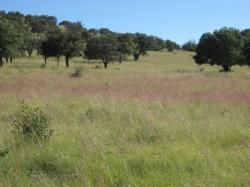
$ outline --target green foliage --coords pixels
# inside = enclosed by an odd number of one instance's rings
[[[150,41],[148,37],[147,36],[147,35],[139,33],[136,33],[134,36],[134,40],[136,47],[134,53],[134,58],[135,60],[139,60],[140,55],[146,55],[148,50],[149,50],[150,45]]]
[[[48,16],[42,15],[43,16],[30,15],[26,15],[25,18],[26,22],[30,25],[32,29],[32,33],[37,33],[39,34],[44,33],[49,29],[52,27],[56,27],[57,23],[57,21],[56,17],[52,16]]]
[[[61,47],[62,34],[59,28],[54,28],[56,29],[52,29],[46,33],[46,39],[41,42],[40,50],[39,50],[41,54],[45,60],[45,64],[46,63],[46,59],[50,57],[59,57],[61,56],[62,46]]]
[[[195,41],[190,41],[186,42],[186,43],[182,45],[182,50],[189,51],[193,52],[196,51],[197,45]]]
[[[203,64],[208,63],[210,62],[212,66],[213,64],[212,58],[213,60],[215,56],[217,51],[216,46],[216,38],[213,34],[209,33],[204,33],[206,34],[203,34],[200,40],[196,50],[197,54],[195,57],[196,63],[200,65]]]
[[[153,51],[160,51],[164,49],[165,47],[165,41],[162,39],[158,37],[154,36],[147,36],[149,41],[149,45],[148,50]]]
[[[21,47],[23,41],[22,39],[22,35],[16,30],[14,25],[8,20],[0,16],[0,66],[1,68],[3,64],[2,59],[4,57],[12,57],[18,54],[19,51]]]
[[[66,67],[69,67],[69,60],[74,57],[81,57],[89,59],[89,60],[94,59],[102,60],[105,68],[107,68],[107,64],[112,61],[119,61],[120,63],[127,58],[127,56],[133,55],[135,60],[139,60],[140,55],[146,55],[149,50],[154,51],[160,51],[167,47],[170,51],[177,47],[177,44],[173,42],[170,47],[163,39],[155,36],[138,33],[134,34],[128,33],[124,34],[113,32],[107,28],[95,29],[88,29],[84,28],[81,22],[72,22],[65,20],[61,22],[57,25],[57,21],[56,17],[43,15],[39,16],[35,15],[24,15],[19,12],[10,12],[6,13],[2,11],[0,14],[1,18],[6,19],[20,36],[20,41],[14,41],[15,47],[11,44],[7,44],[12,46],[12,50],[9,50],[8,55],[1,56],[7,58],[17,56],[19,52],[23,57],[27,51],[30,57],[35,49],[38,55],[42,55],[46,64],[48,57],[54,57],[58,58],[61,56],[65,56]],[[11,27],[3,26],[7,29]],[[2,58],[0,58],[1,62],[2,65]],[[88,49],[86,50],[86,44]],[[12,36],[11,38],[16,38]]]
[[[31,57],[32,54],[34,50],[38,50],[39,52],[39,48],[41,44],[42,38],[42,37],[37,34],[35,34],[30,32],[26,33],[29,35],[25,36],[24,45],[24,50],[28,52],[29,57]]]
[[[239,30],[232,28],[223,28],[219,30],[214,32],[213,34],[209,33],[205,33],[201,38],[198,45],[196,50],[197,54],[194,58],[195,58],[197,64],[201,65],[202,64],[218,65],[222,67],[224,71],[230,71],[232,66],[238,64],[242,64],[243,61],[242,56],[242,36]]]
[[[245,64],[249,66],[250,66],[250,29],[247,29],[242,32],[243,40],[243,45],[242,54],[244,58],[243,60],[243,64]]]
[[[41,108],[34,108],[29,106],[25,104],[23,104],[20,110],[16,113],[15,118],[12,125],[13,125],[13,131],[17,136],[17,137],[22,139],[20,140],[23,140],[35,143],[40,143],[48,139],[49,139],[52,134],[53,130],[52,132],[50,121],[46,114],[39,109]]]
[[[122,60],[122,55],[132,55],[135,49],[135,44],[131,35],[129,34],[120,34],[117,38],[118,43],[118,47],[117,49],[120,54],[119,59],[120,64]]]
[[[9,152],[9,148],[0,148],[0,158],[6,156]]]
[[[244,58],[245,61],[245,65],[246,63],[249,67],[250,65],[250,39],[248,39],[245,43],[243,49],[243,53],[245,60]]]
[[[109,62],[117,60],[119,57],[118,47],[118,43],[116,37],[113,35],[101,35],[99,36],[93,36],[88,42],[86,47],[85,56],[90,60],[94,59],[99,60],[97,59],[102,60],[105,70],[107,67],[107,65]]]
[[[17,32],[21,35],[22,39],[22,43],[21,46],[20,51],[23,55],[24,54],[26,50],[30,56],[32,54],[33,50],[37,49],[37,47],[38,43],[34,33],[31,32],[32,28],[31,27],[27,22],[24,15],[19,12],[7,12],[9,13],[5,14],[5,18],[9,20],[14,26]]]
[[[73,57],[82,55],[83,51],[84,52],[86,44],[86,42],[83,37],[82,39],[82,34],[81,30],[76,30],[68,29],[66,26],[62,32],[60,42],[60,54],[64,56],[65,56],[66,66],[68,69],[69,65],[69,59]]]
[[[111,31],[107,28],[102,28],[98,30],[98,33],[101,35],[107,35],[105,36],[111,35],[115,35],[115,33]]]
[[[82,22],[74,22],[66,21],[67,20],[60,22],[59,25],[64,27],[67,31],[72,32],[81,33],[83,29],[83,27],[81,23]]]
[[[84,53],[86,58],[89,60],[99,59],[98,52],[100,47],[99,44],[99,40],[97,36],[92,36],[88,41],[86,47],[86,49]]]
[[[168,49],[169,52],[173,52],[172,51],[180,49],[180,45],[179,45],[175,42],[170,40],[166,40],[165,44],[167,49]]]
[[[33,15],[24,15],[19,12],[7,12],[2,11],[0,14],[0,65],[2,68],[3,62],[3,58],[10,59],[21,54],[24,55],[27,51],[30,57],[32,53],[36,49],[38,55],[41,54],[46,62],[47,58],[65,56],[66,67],[69,67],[69,59],[75,57],[82,57],[91,60],[102,60],[106,69],[107,64],[112,61],[119,61],[120,63],[129,56],[133,55],[135,60],[139,60],[141,55],[146,55],[148,51],[159,51],[166,49],[171,52],[176,49],[180,49],[180,47],[176,42],[169,40],[164,40],[158,37],[139,33],[132,34],[130,33],[123,34],[114,32],[106,28],[86,30],[81,22],[72,22],[65,20],[57,25],[57,21],[56,17],[43,15],[39,16]],[[193,41],[186,42],[181,48],[186,51],[197,52],[195,59],[197,64],[203,64],[218,65],[222,67],[224,71],[230,71],[232,66],[237,64],[242,65],[250,65],[250,33],[249,29],[241,31],[233,28],[223,28],[212,33],[205,33],[201,38],[198,45]]]

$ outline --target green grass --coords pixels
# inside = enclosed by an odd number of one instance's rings
[[[62,61],[58,69],[54,60],[49,60],[47,69],[40,69],[42,60],[38,58],[26,58],[18,59],[12,64],[5,65],[0,71],[0,149],[11,148],[9,153],[0,159],[0,186],[150,186],[250,186],[250,97],[250,69],[246,67],[234,67],[232,74],[219,73],[218,67],[204,66],[205,70],[201,73],[199,68],[194,64],[191,53],[181,52],[170,53],[162,52],[152,52],[148,57],[144,57],[138,62],[129,61],[122,64],[110,64],[108,70],[94,68],[98,64],[82,64],[80,59],[72,59],[71,69],[66,70]],[[26,143],[16,147],[11,130],[11,124],[15,113],[21,105],[22,101],[41,108],[52,120],[52,126],[55,132],[53,136],[45,146],[37,146]],[[79,67],[82,71],[81,76],[76,78],[71,76]]]

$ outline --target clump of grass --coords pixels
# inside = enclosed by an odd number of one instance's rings
[[[111,118],[111,113],[109,111],[104,108],[91,108],[87,110],[84,115],[83,118],[88,121],[93,122],[96,120],[100,119],[102,120],[106,119],[104,120],[110,120]]]
[[[75,70],[71,75],[71,77],[76,78],[78,78],[82,76],[82,69],[79,68],[75,69]]]
[[[0,158],[6,156],[9,152],[9,148],[0,148]]]
[[[13,131],[16,135],[16,137],[29,142],[38,143],[42,142],[46,140],[52,135],[53,131],[51,128],[51,124],[49,119],[47,115],[39,108],[37,107],[31,107],[24,103],[23,102],[21,109],[15,115],[14,120],[12,125],[13,127],[12,133]]]
[[[97,65],[93,68],[96,69],[102,69],[102,66],[98,65]]]
[[[155,125],[151,124],[143,124],[139,125],[135,128],[134,136],[134,140],[135,138],[136,142],[144,144],[143,143],[149,144],[154,143],[160,143],[164,141],[164,136],[160,130]]]
[[[25,166],[28,171],[28,175],[34,177],[41,175],[45,175],[52,178],[59,178],[64,179],[62,178],[67,178],[72,175],[73,171],[74,170],[70,167],[70,163],[68,163],[65,159],[59,158],[59,157],[55,155],[51,155],[47,153],[45,154],[42,153],[42,154],[38,156],[33,158],[27,164],[29,165]]]

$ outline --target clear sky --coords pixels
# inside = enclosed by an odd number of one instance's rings
[[[143,32],[149,34],[160,36],[164,39],[171,39],[176,41],[181,44],[188,40],[192,40],[193,39],[197,41],[202,33],[214,30],[224,26],[231,27],[235,27],[241,29],[250,28],[250,0],[0,0],[0,10],[11,11],[19,11],[25,14],[38,14],[53,15],[57,17],[59,21],[65,20],[76,21],[80,21],[88,28],[99,28],[106,27],[114,31],[121,32]]]

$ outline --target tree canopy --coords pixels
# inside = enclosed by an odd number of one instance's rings
[[[146,55],[148,50],[149,50],[150,45],[150,41],[146,34],[138,33],[137,32],[134,36],[134,40],[135,46],[134,55],[133,53],[134,58],[136,61],[139,60],[140,55]]]
[[[135,50],[135,42],[133,40],[133,36],[132,38],[131,34],[119,34],[117,38],[117,40],[118,44],[117,49],[120,54],[119,55],[119,62],[121,63],[124,56],[128,55],[128,56],[133,54]]]
[[[7,60],[18,56],[27,54],[31,57],[34,51],[43,56],[46,64],[48,58],[55,56],[58,60],[60,56],[65,56],[66,67],[69,67],[69,60],[74,57],[80,57],[90,60],[101,60],[106,68],[109,62],[116,61],[121,62],[129,56],[133,56],[135,61],[138,61],[141,55],[147,55],[148,51],[160,51],[164,49],[171,51],[180,49],[197,53],[194,57],[196,63],[200,65],[204,64],[217,65],[222,67],[224,71],[230,71],[232,66],[237,65],[250,65],[250,29],[246,29],[242,31],[234,28],[222,28],[211,33],[204,33],[201,37],[198,44],[194,41],[189,41],[180,47],[176,42],[169,40],[165,40],[159,37],[140,33],[119,33],[111,31],[107,28],[93,29],[86,29],[81,22],[72,22],[65,20],[57,24],[57,17],[45,15],[24,15],[19,12],[8,12],[0,11],[0,67],[3,67],[3,59]]]
[[[179,50],[180,49],[180,45],[175,42],[170,40],[166,40],[165,43],[165,45],[168,51],[171,52],[175,50]]]
[[[119,33],[111,31],[108,28],[92,29],[87,30],[81,22],[72,22],[65,20],[57,24],[57,18],[53,16],[43,15],[24,15],[19,12],[8,12],[0,11],[1,25],[1,54],[2,58],[13,57],[27,54],[31,57],[34,51],[36,51],[38,55],[42,55],[46,63],[48,58],[64,56],[65,57],[66,67],[69,67],[69,60],[74,57],[81,57],[89,59],[99,59],[103,61],[106,68],[109,61],[119,61],[120,63],[128,57],[132,55],[136,61],[139,60],[140,55],[146,55],[148,51],[159,51],[167,48],[170,52],[175,49],[179,49],[179,45],[174,42],[166,41],[159,37],[148,35],[141,33]]]
[[[182,45],[182,50],[194,52],[196,51],[197,45],[195,41],[190,41],[186,42],[186,43]]]
[[[207,33],[203,34],[200,40],[196,50],[196,56],[194,57],[197,64],[201,65],[202,64],[218,65],[222,67],[224,71],[230,71],[232,66],[237,64],[241,64],[241,66],[244,62],[244,61],[242,57],[242,52],[243,42],[241,33],[239,30],[232,28],[222,28],[222,29],[214,31],[214,33]]]
[[[59,28],[55,28],[47,32],[46,37],[46,39],[41,42],[40,48],[40,52],[44,59],[46,64],[48,58],[51,57],[58,57],[58,58],[62,55],[61,52],[61,48],[64,46],[61,46],[61,42],[62,36],[61,30]]]
[[[114,36],[112,37],[105,35],[101,35],[99,36],[93,36],[87,44],[85,53],[86,57],[90,60],[94,59],[97,60],[102,60],[105,69],[106,69],[109,62],[116,60],[119,58],[118,43],[115,37]]]
[[[4,18],[0,17],[0,67],[4,66],[3,65],[3,61],[2,58],[4,57],[9,58],[7,57],[12,57],[18,54],[18,52],[20,49],[22,44],[23,44],[22,36],[20,33],[19,34],[15,28],[14,24],[13,24],[8,20]]]

